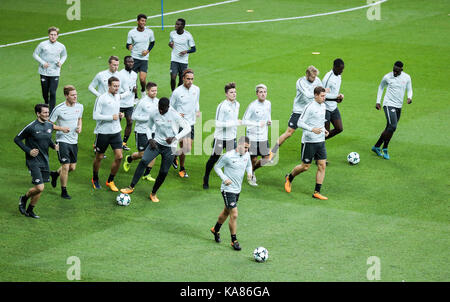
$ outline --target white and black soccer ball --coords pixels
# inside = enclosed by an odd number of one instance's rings
[[[262,247],[257,247],[253,252],[253,256],[255,260],[255,261],[260,262],[265,262],[268,258],[269,256],[268,251],[266,248]]]
[[[129,195],[124,193],[120,193],[116,198],[117,204],[123,206],[128,206],[130,204],[131,200],[130,196]]]
[[[356,165],[357,164],[360,162],[360,157],[358,153],[356,152],[352,152],[348,154],[347,159],[348,163],[352,165]]]

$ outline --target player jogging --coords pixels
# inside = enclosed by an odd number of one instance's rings
[[[60,175],[61,191],[61,197],[67,199],[72,199],[67,190],[68,174],[76,169],[78,150],[78,136],[82,129],[82,123],[83,105],[77,102],[77,92],[74,86],[70,85],[66,85],[64,88],[64,94],[66,101],[55,107],[50,116],[50,122],[69,129],[69,132],[65,133],[62,131],[56,131],[56,141],[59,146],[58,156],[61,166],[57,171],[51,171],[51,185],[55,188],[57,183],[57,179]]]
[[[314,192],[312,197],[323,200],[329,199],[320,193],[321,188],[325,175],[326,163],[327,153],[326,155],[325,139],[329,132],[324,128],[325,114],[326,108],[324,103],[326,94],[324,88],[319,86],[314,89],[314,101],[307,105],[298,121],[298,127],[303,128],[301,156],[302,163],[293,168],[290,174],[285,176],[285,191],[289,193],[291,192],[291,186],[292,182],[297,175],[306,171],[310,168],[312,160],[316,160],[318,169],[316,175],[316,183]]]
[[[383,109],[385,113],[387,124],[379,139],[371,150],[379,156],[381,156],[385,159],[389,160],[388,147],[390,141],[397,127],[398,122],[400,118],[406,88],[407,94],[407,104],[411,104],[413,95],[411,77],[403,71],[403,64],[400,60],[394,63],[393,71],[384,76],[379,86],[378,91],[376,105],[376,109],[380,111],[381,107],[380,102],[385,87],[387,87],[383,102]],[[383,143],[383,150],[379,149]]]
[[[67,54],[65,46],[61,43],[57,41],[59,32],[58,28],[52,26],[48,30],[49,39],[40,43],[34,51],[33,56],[34,59],[39,62],[39,67],[38,71],[40,75],[41,85],[43,98],[46,104],[49,104],[49,110],[52,111],[56,103],[56,91],[58,86],[61,67],[67,59]]]
[[[271,102],[266,99],[267,95],[267,87],[263,84],[256,85],[256,91],[257,99],[250,103],[243,117],[243,124],[247,125],[246,133],[250,140],[250,148],[249,152],[251,157],[253,172],[253,177],[248,183],[253,186],[257,186],[255,173],[255,170],[259,168],[268,162],[270,151],[268,137],[268,126],[271,125]],[[258,161],[258,156],[263,157]]]
[[[341,79],[341,75],[344,69],[344,64],[343,60],[338,58],[334,60],[332,70],[327,73],[324,77],[322,83],[323,81],[324,88],[329,88],[330,92],[326,94],[326,99],[325,103],[326,107],[325,127],[329,134],[325,139],[329,139],[342,132],[343,130],[342,120],[337,104],[342,102],[344,98],[344,95],[340,93]],[[334,129],[330,130],[330,123],[333,125]]]
[[[183,85],[179,86],[174,90],[170,99],[170,104],[190,125],[190,135],[181,139],[180,144],[181,149],[179,154],[180,162],[180,167],[179,176],[187,179],[188,175],[185,169],[185,154],[190,152],[192,148],[192,142],[194,138],[194,126],[197,118],[200,114],[199,104],[200,88],[193,84],[194,78],[194,73],[192,69],[187,69],[183,71]],[[173,165],[176,170],[178,166],[177,156],[175,156]]]
[[[170,107],[170,102],[168,98],[164,97],[158,101],[158,109],[152,110],[148,121],[150,130],[155,125],[156,127],[155,138],[150,140],[142,158],[134,174],[133,178],[129,187],[121,189],[121,193],[131,194],[147,166],[154,159],[159,155],[162,156],[160,169],[151,193],[149,197],[153,202],[160,202],[156,194],[158,190],[163,183],[168,173],[168,171],[172,163],[177,142],[183,137],[190,133],[190,124],[180,116],[174,109]],[[184,129],[180,132],[178,132],[180,128]]]
[[[154,125],[150,130],[148,123],[149,118],[152,111],[157,110],[159,101],[157,97],[157,84],[149,81],[146,85],[147,94],[137,104],[133,113],[132,118],[135,122],[135,136],[136,146],[138,151],[126,156],[123,165],[125,172],[129,171],[132,161],[142,158],[147,147],[150,139],[154,139],[156,126]],[[151,177],[150,173],[156,159],[153,159],[146,168],[146,169],[142,178],[149,181],[155,181],[155,179]]]
[[[175,24],[175,30],[171,31],[169,41],[169,47],[172,48],[171,57],[170,73],[171,79],[170,83],[172,91],[176,90],[175,89],[176,81],[177,74],[179,79],[178,86],[182,84],[183,71],[188,68],[188,62],[189,54],[196,52],[196,48],[194,40],[192,36],[189,32],[185,30],[185,20],[181,18],[178,18]]]
[[[221,156],[214,168],[215,171],[222,180],[221,191],[225,206],[219,216],[215,226],[210,229],[216,242],[221,242],[220,235],[220,228],[229,216],[229,227],[231,238],[231,245],[233,249],[238,251],[242,249],[237,239],[237,224],[238,212],[237,205],[239,198],[244,172],[246,171],[248,180],[252,179],[252,166],[250,156],[248,152],[250,145],[250,141],[248,137],[242,136],[239,139],[236,149],[227,152]],[[223,167],[225,171],[221,171]]]

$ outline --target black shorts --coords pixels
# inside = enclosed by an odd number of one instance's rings
[[[32,184],[34,185],[38,185],[49,182],[50,180],[50,172],[48,168],[47,167],[43,167],[36,165],[29,165],[27,164],[28,169],[30,174],[32,178]]]
[[[78,145],[76,144],[71,144],[63,142],[59,142],[59,151],[57,152],[59,161],[62,164],[72,164],[77,162]]]
[[[237,207],[237,203],[239,199],[239,193],[233,193],[229,192],[221,191],[223,199],[224,199],[225,207],[228,209],[236,208]]]
[[[303,163],[308,164],[312,164],[310,163],[314,160],[325,160],[327,159],[327,155],[326,151],[325,142],[319,142],[317,143],[302,143],[301,155],[301,159]]]
[[[224,148],[227,150],[225,151],[229,151],[236,148],[236,139],[230,140],[222,140],[214,139],[212,147],[213,147],[213,154],[211,155],[221,155]]]
[[[392,107],[388,106],[383,106],[387,122],[387,124],[386,128],[392,132],[396,132],[395,131],[401,115],[401,108]]]
[[[133,57],[134,61],[133,71],[137,72],[135,73],[143,72],[147,73],[148,69],[148,60],[142,60],[134,58]]]
[[[95,145],[95,149],[97,153],[101,153],[101,154],[105,153],[109,145],[111,145],[112,150],[118,149],[122,149],[122,140],[120,132],[113,134],[104,134],[98,133],[96,136]]]
[[[182,138],[186,138],[190,137],[192,141],[193,139],[194,141],[194,125],[191,125],[191,129],[190,134],[188,134],[184,137]],[[180,132],[184,129],[180,127],[179,129],[179,133]]]
[[[250,141],[250,146],[249,150],[250,156],[254,157],[259,156],[268,156],[270,152],[269,143],[268,141]]]
[[[337,107],[334,111],[330,111],[326,110],[326,112],[325,116],[326,122],[334,121],[339,120],[341,120],[341,117],[340,112],[338,108]]]
[[[144,152],[149,143],[149,139],[146,133],[139,133],[135,132],[135,135],[136,147],[138,151],[139,152]],[[154,133],[152,133],[152,138],[154,138]]]
[[[180,62],[171,61],[170,68],[170,74],[177,74],[181,77],[182,74],[184,70],[185,70],[188,68],[188,64],[178,63]]]
[[[297,129],[298,127],[298,121],[301,115],[300,113],[292,113],[290,118],[288,122],[288,127],[292,128],[293,129]]]
[[[124,113],[124,116],[127,117],[131,118],[132,115],[134,110],[134,107],[120,107],[120,112]]]

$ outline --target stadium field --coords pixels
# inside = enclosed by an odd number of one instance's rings
[[[333,1],[329,0],[240,0],[209,6],[221,0],[164,1],[164,29],[161,28],[161,2],[154,0],[125,1],[111,0],[81,1],[80,20],[68,20],[66,13],[71,6],[64,1],[23,1],[1,0],[0,5],[0,103],[3,109],[0,125],[0,184],[2,195],[0,206],[0,281],[68,281],[68,257],[75,256],[80,260],[81,281],[166,281],[196,282],[309,281],[406,282],[450,281],[449,180],[450,87],[446,82],[449,77],[450,48],[449,5],[448,0],[390,0],[369,8],[364,0]],[[147,23],[155,33],[156,44],[150,54],[148,79],[159,84],[158,97],[170,96],[170,60],[169,35],[177,18],[186,18],[186,28],[194,37],[198,51],[189,57],[189,66],[195,70],[195,84],[201,88],[200,105],[202,116],[196,127],[199,139],[185,164],[191,178],[181,179],[172,167],[158,193],[161,203],[152,203],[148,197],[154,183],[139,181],[129,207],[118,206],[115,202],[116,193],[106,190],[105,184],[113,155],[110,148],[99,172],[103,189],[95,192],[91,186],[94,136],[92,113],[95,98],[87,88],[97,72],[106,69],[109,55],[119,55],[122,70],[127,33],[132,28],[138,13],[150,15]],[[244,181],[239,202],[238,239],[243,248],[239,253],[231,249],[227,222],[222,228],[222,244],[215,243],[210,231],[223,207],[219,177],[212,171],[209,191],[202,190],[202,178],[214,129],[211,125],[218,103],[225,99],[223,88],[227,82],[236,82],[241,118],[250,102],[255,99],[254,87],[261,82],[267,85],[274,124],[270,131],[272,144],[285,129],[292,110],[296,82],[310,64],[320,69],[320,79],[332,68],[333,59],[340,57],[345,61],[341,91],[346,97],[339,106],[344,126],[343,132],[327,142],[328,165],[322,191],[329,199],[325,201],[313,199],[316,165],[294,180],[291,194],[284,192],[284,177],[300,160],[300,129],[281,148],[275,165],[257,170],[258,187],[251,187]],[[35,210],[42,219],[29,219],[18,213],[18,197],[32,187],[23,152],[14,144],[13,137],[35,118],[33,106],[42,101],[37,62],[31,56],[39,41],[27,41],[46,36],[49,26],[60,27],[59,41],[67,47],[68,58],[62,68],[56,103],[63,102],[63,85],[72,84],[77,88],[79,102],[84,105],[83,130],[79,138],[78,167],[69,177],[68,190],[73,200],[60,199],[60,189],[48,184]],[[404,71],[412,77],[413,104],[404,103],[401,120],[389,147],[391,160],[382,160],[370,151],[386,124],[383,112],[375,109],[378,84],[398,59],[405,63]],[[251,252],[259,245],[269,249],[269,260],[264,263],[255,263]],[[120,188],[130,183],[137,161],[129,173],[120,168],[115,181]],[[346,155],[353,151],[360,153],[361,162],[353,167],[346,162]],[[49,150],[51,170],[59,167],[55,151]],[[374,265],[372,256],[379,260],[379,275],[372,281]],[[159,158],[151,176],[156,176],[160,163]],[[371,13],[379,13],[379,20],[370,20]],[[136,145],[132,134],[128,145]]]

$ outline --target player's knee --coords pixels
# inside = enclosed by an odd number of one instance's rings
[[[387,127],[387,131],[392,132],[390,133],[394,133],[396,131],[397,125],[395,124],[389,124]]]
[[[310,166],[312,165],[309,164],[303,164],[303,170],[305,171],[309,170]]]
[[[123,159],[123,155],[121,152],[120,154],[116,154],[115,157],[115,161],[121,161]]]
[[[36,192],[38,194],[42,193],[44,190],[45,186],[44,184],[40,184],[40,185],[35,186]]]
[[[69,167],[69,170],[67,171],[71,172],[75,170],[76,169],[76,165],[72,165],[72,163]]]

